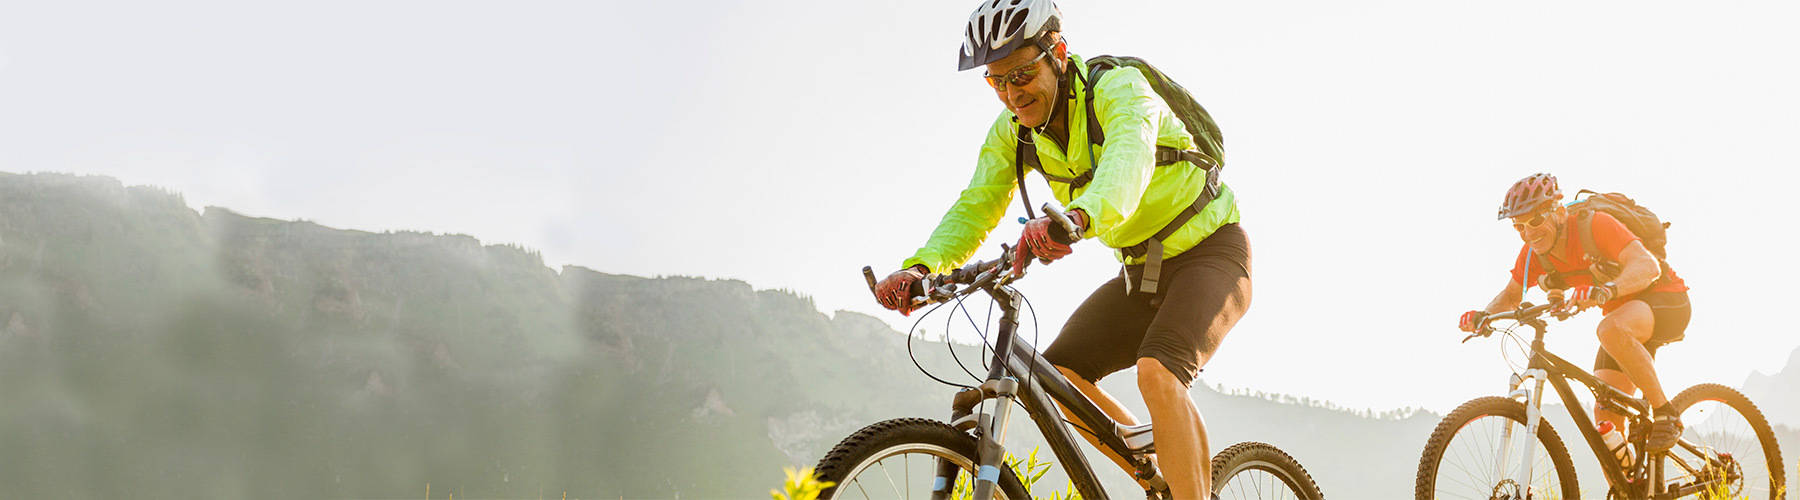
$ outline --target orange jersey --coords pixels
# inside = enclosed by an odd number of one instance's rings
[[[1611,215],[1596,211],[1591,218],[1591,229],[1596,254],[1616,262],[1626,246],[1640,239],[1623,224]],[[1565,240],[1561,246],[1546,256],[1557,272],[1586,271],[1590,265],[1579,235],[1574,215],[1570,214],[1564,225]],[[1549,270],[1541,269],[1543,260],[1534,257],[1529,245],[1523,245],[1511,273],[1514,282],[1535,284],[1540,276],[1547,274]],[[1673,269],[1665,266],[1662,278],[1644,291],[1653,292],[1681,292],[1689,289],[1683,280],[1674,273]],[[1577,273],[1565,277],[1570,286],[1585,285],[1594,285],[1592,275],[1588,273]],[[1601,305],[1604,312],[1610,312],[1633,298],[1637,294],[1631,294]]]

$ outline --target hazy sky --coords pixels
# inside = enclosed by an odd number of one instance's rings
[[[183,192],[191,204],[363,230],[428,230],[541,249],[549,265],[575,264],[613,273],[723,277],[810,295],[824,311],[851,309],[906,323],[874,305],[858,272],[866,264],[888,272],[920,244],[972,173],[975,152],[1000,105],[975,74],[954,72],[953,56],[972,1],[597,2],[11,2],[0,7],[0,170],[102,174]],[[1220,122],[1255,255],[1255,304],[1202,376],[1207,383],[1311,396],[1354,407],[1448,409],[1463,400],[1501,390],[1507,371],[1496,340],[1457,344],[1456,315],[1486,303],[1503,283],[1520,241],[1493,211],[1511,181],[1540,170],[1558,174],[1567,190],[1586,187],[1631,193],[1671,222],[1670,261],[1693,288],[1694,319],[1686,341],[1664,349],[1658,366],[1671,389],[1709,380],[1738,385],[1751,370],[1777,370],[1800,341],[1792,320],[1794,187],[1800,163],[1790,151],[1800,133],[1799,7],[1790,2],[1150,2],[1063,2],[1072,51],[1145,56],[1186,85]],[[1117,270],[1108,252],[1088,241],[1068,260],[1040,270],[1019,285],[1039,310],[1046,342],[1077,302]],[[1552,327],[1551,349],[1584,365],[1593,357],[1595,314]],[[1008,221],[980,255],[990,257],[1019,230]],[[1035,200],[1050,199],[1034,177]]]

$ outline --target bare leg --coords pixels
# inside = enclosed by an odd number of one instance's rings
[[[1626,374],[1620,371],[1608,369],[1595,370],[1594,375],[1604,383],[1627,394],[1636,395],[1637,388]],[[1597,403],[1594,411],[1596,422],[1611,422],[1622,434],[1629,435],[1628,423],[1624,417],[1618,413],[1601,409]]]
[[[1652,408],[1659,407],[1669,402],[1661,386],[1654,368],[1653,359],[1643,344],[1654,333],[1654,316],[1649,306],[1641,301],[1631,301],[1608,315],[1601,322],[1597,332],[1602,348],[1617,361],[1625,374],[1643,391],[1644,397]]]
[[[1210,453],[1200,413],[1185,385],[1160,362],[1152,358],[1139,358],[1137,365],[1139,385],[1155,426],[1153,432],[1159,459],[1159,467],[1170,487],[1170,491],[1177,500],[1199,500],[1210,494]]]
[[[1105,413],[1120,424],[1130,426],[1140,423],[1134,415],[1113,397],[1093,383],[1089,382],[1068,368],[1055,366],[1084,396],[1094,403]],[[1089,434],[1078,427],[1077,431],[1092,445],[1129,474],[1135,474],[1136,470],[1134,465],[1108,448],[1102,445],[1096,436]],[[1059,406],[1067,419],[1071,421],[1078,421],[1068,408]],[[1139,480],[1140,486],[1149,487]]]

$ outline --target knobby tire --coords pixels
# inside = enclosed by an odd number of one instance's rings
[[[1415,495],[1418,500],[1431,500],[1437,497],[1438,488],[1437,479],[1449,446],[1460,435],[1473,439],[1498,441],[1498,435],[1487,438],[1472,435],[1486,429],[1467,429],[1468,424],[1482,417],[1500,417],[1511,420],[1516,426],[1514,432],[1523,432],[1526,421],[1526,408],[1524,404],[1512,399],[1501,397],[1483,397],[1465,403],[1448,414],[1436,427],[1427,442],[1420,460],[1415,486]],[[1542,499],[1547,498],[1573,499],[1581,497],[1574,467],[1565,445],[1546,420],[1540,417],[1537,440],[1549,457],[1562,492],[1535,492],[1532,498]],[[1467,494],[1475,494],[1474,489],[1499,487],[1498,479],[1489,478],[1494,484],[1467,484],[1471,489]],[[1513,450],[1509,460],[1519,455],[1519,450]],[[1471,473],[1475,471],[1452,471],[1452,473]]]
[[[1257,442],[1242,442],[1231,446],[1214,456],[1211,463],[1213,492],[1222,499],[1243,498],[1296,498],[1302,500],[1319,500],[1324,498],[1313,478],[1298,462],[1286,453],[1271,445]],[[1262,472],[1271,476],[1283,484],[1271,486],[1273,491],[1255,490],[1256,494],[1249,497],[1241,496],[1247,492],[1243,486],[1231,483],[1232,478],[1252,472]],[[1285,487],[1287,495],[1281,495],[1281,487]]]
[[[931,454],[928,449],[948,450],[951,459],[965,471],[963,475],[971,478],[975,475],[977,442],[975,438],[942,422],[919,418],[903,418],[879,422],[860,429],[833,447],[821,460],[815,470],[820,479],[839,484],[823,490],[819,498],[828,500],[864,498],[853,490],[845,491],[840,488],[851,486],[849,474],[858,473],[858,477],[872,477],[873,470],[868,465],[886,458],[877,454],[899,450],[903,453]],[[999,488],[996,497],[1011,500],[1028,500],[1032,499],[1009,467],[1002,466],[998,482]],[[916,488],[906,498],[930,498],[927,489]],[[925,477],[932,477],[932,461],[925,461]]]

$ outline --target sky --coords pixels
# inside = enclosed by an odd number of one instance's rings
[[[548,266],[578,265],[610,273],[727,278],[810,296],[825,313],[844,309],[882,317],[904,331],[912,321],[875,306],[859,272],[867,264],[884,274],[919,247],[973,172],[975,154],[1000,105],[974,72],[956,72],[952,62],[972,1],[563,2],[327,1],[285,4],[179,0],[167,2],[11,2],[0,6],[0,171],[91,173],[180,192],[191,205],[353,229],[435,231],[540,249]],[[1510,182],[1535,172],[1553,172],[1566,188],[1627,192],[1670,221],[1670,263],[1693,288],[1694,318],[1685,341],[1663,349],[1657,366],[1670,389],[1708,381],[1739,385],[1752,370],[1777,371],[1800,342],[1788,313],[1800,273],[1790,262],[1796,238],[1788,228],[1800,163],[1789,150],[1800,133],[1800,65],[1794,65],[1800,7],[1790,2],[1163,2],[1115,0],[1061,2],[1072,52],[1145,56],[1190,89],[1223,129],[1230,163],[1223,178],[1237,191],[1254,250],[1254,304],[1201,376],[1208,385],[1309,396],[1352,408],[1448,410],[1463,400],[1499,392],[1509,370],[1496,339],[1463,343],[1453,324],[1460,312],[1486,304],[1504,283],[1520,240],[1493,212]],[[1047,344],[1073,307],[1118,270],[1108,251],[1089,240],[1066,260],[1039,269],[1017,287],[1034,301],[1041,344]],[[1550,350],[1585,366],[1593,356],[1595,313],[1551,326]],[[979,255],[990,259],[1019,229],[1004,221]],[[1034,176],[1033,200],[1051,199]]]

